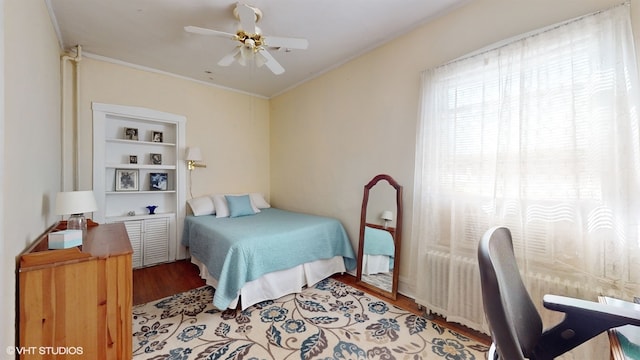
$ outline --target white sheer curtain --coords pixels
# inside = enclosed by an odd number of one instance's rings
[[[414,241],[419,242],[416,300],[431,310],[476,329],[486,330],[479,283],[479,274],[464,275],[473,266],[477,272],[476,249],[480,237],[490,226],[503,225],[511,228],[520,265],[534,301],[541,299],[544,292],[561,290],[569,295],[593,298],[598,293],[627,298],[640,295],[640,150],[638,124],[639,86],[628,3],[531,34],[502,46],[426,71],[423,76],[422,112],[418,130],[414,209]]]

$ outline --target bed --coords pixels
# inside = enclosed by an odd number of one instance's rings
[[[368,225],[365,227],[364,242],[362,271],[364,275],[372,275],[380,273],[387,273],[393,270],[395,250],[393,236],[390,231],[372,226]]]
[[[337,219],[287,211],[270,207],[258,209],[254,208],[254,212],[250,211],[247,216],[222,216],[211,215],[202,216],[188,215],[185,220],[182,244],[189,248],[192,262],[200,267],[201,275],[208,283],[216,288],[213,303],[218,309],[235,308],[240,304],[242,310],[260,301],[277,298],[290,293],[298,292],[306,285],[311,285],[335,273],[355,269],[355,253],[342,225]]]

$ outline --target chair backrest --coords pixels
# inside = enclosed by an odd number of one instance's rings
[[[531,357],[542,333],[542,321],[523,283],[517,264],[513,249],[512,238],[509,229],[502,227],[496,227],[487,231],[481,239],[478,249],[478,254],[484,310],[490,327],[492,338],[501,359],[522,359]]]

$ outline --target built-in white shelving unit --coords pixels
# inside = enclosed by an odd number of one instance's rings
[[[185,192],[186,164],[182,160],[185,149],[185,117],[178,115],[145,108],[97,103],[92,103],[94,136],[93,183],[98,209],[93,215],[95,221],[105,223],[124,222],[134,250],[133,267],[139,267],[184,258],[186,251],[179,243],[185,212]],[[155,214],[151,214],[147,206],[155,206]]]

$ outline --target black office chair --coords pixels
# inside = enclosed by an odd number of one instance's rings
[[[481,239],[478,249],[478,258],[480,270],[483,304],[491,332],[493,342],[490,349],[488,360],[501,359],[505,360],[526,359],[546,360],[553,359],[609,329],[629,324],[640,326],[640,312],[629,309],[561,296],[545,295],[542,302],[546,308],[566,313],[564,319],[558,324],[543,332],[541,319],[525,287],[516,263],[510,230],[504,227],[496,227],[487,231]]]

